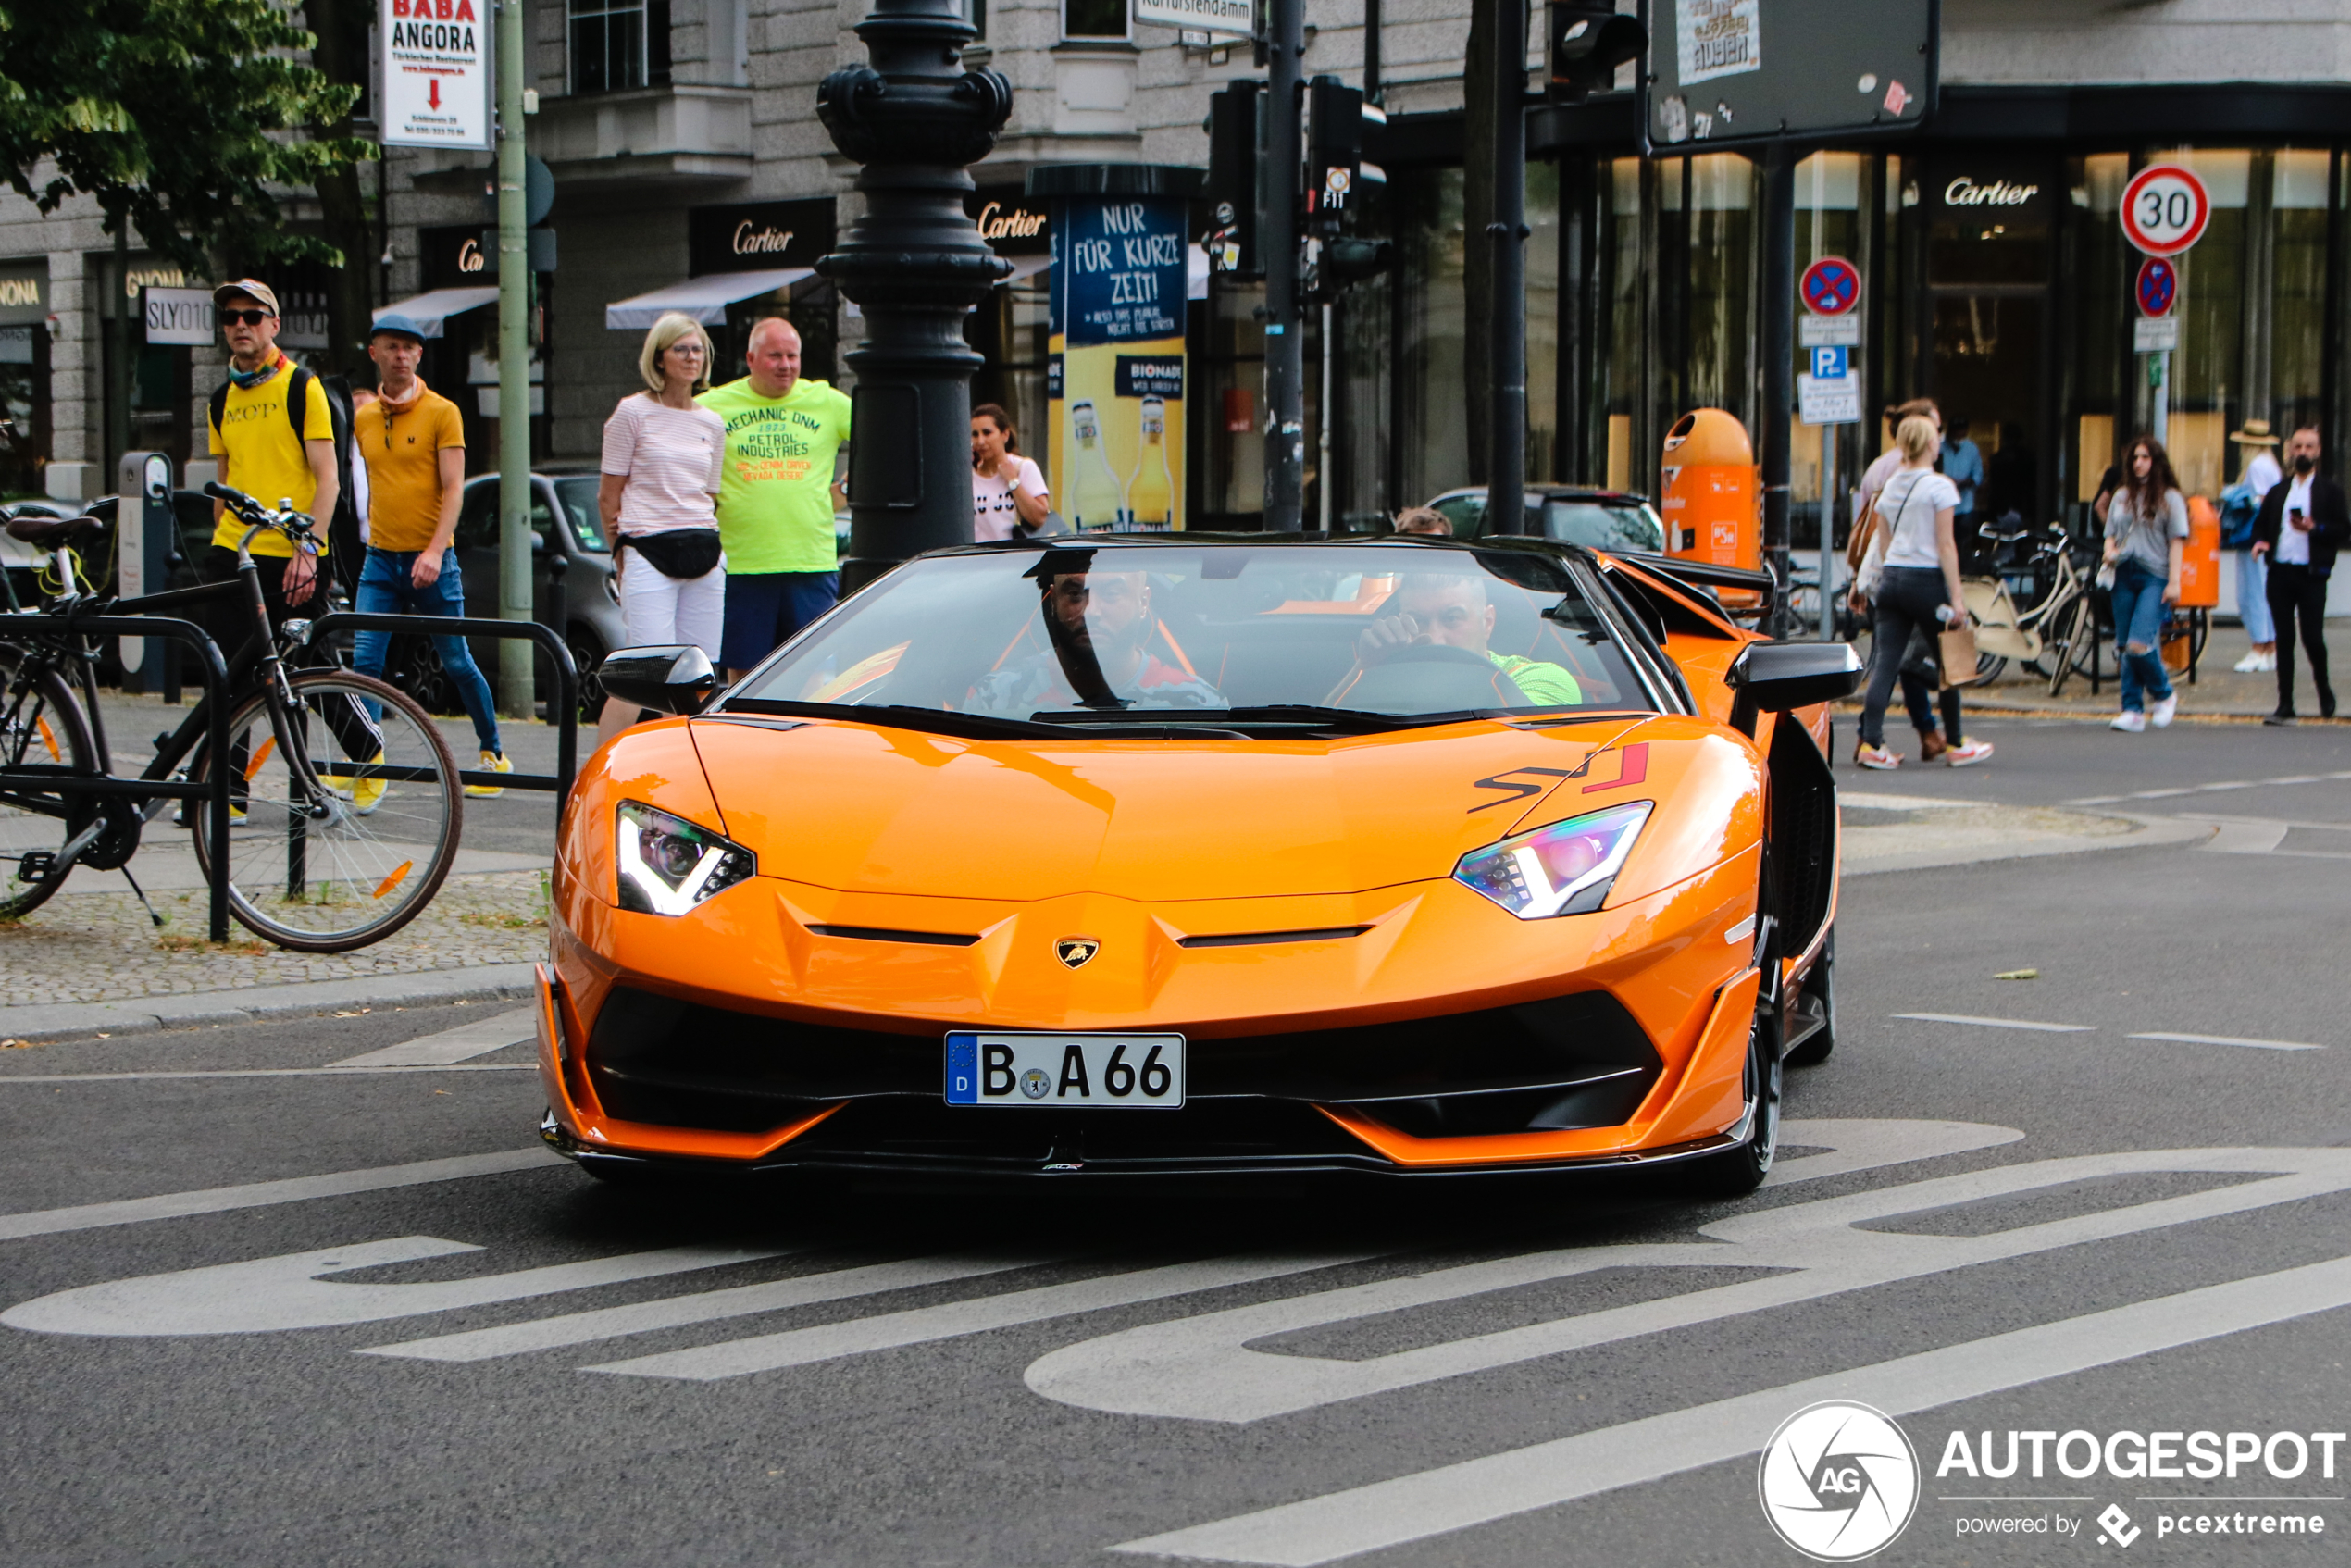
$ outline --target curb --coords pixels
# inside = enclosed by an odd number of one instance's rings
[[[1840,865],[1840,880],[1895,872],[1951,868],[2023,859],[2182,845],[2211,838],[2212,825],[2114,811],[2076,814],[2108,816],[2138,824],[2138,832],[2097,837],[2061,836],[1984,848],[1953,848],[1897,852],[1856,864],[1848,859]]]
[[[31,1041],[49,1040],[105,1031],[115,1036],[210,1025],[239,1025],[266,1019],[305,1015],[354,1004],[374,1007],[529,996],[535,987],[535,964],[507,964],[409,975],[321,981],[186,995],[0,1009],[0,1038]]]
[[[1969,696],[1964,701],[1965,713],[1975,715],[2073,720],[2102,725],[2111,722],[2117,708],[2094,709]],[[2183,710],[2176,715],[2175,724],[2222,725],[2258,725],[2267,715],[2267,710]],[[2351,725],[2351,716],[2339,716],[2332,720],[2306,715],[2296,722],[2305,728]],[[1857,715],[1862,710],[1859,701],[1846,700],[1834,704],[1834,712],[1842,715]]]

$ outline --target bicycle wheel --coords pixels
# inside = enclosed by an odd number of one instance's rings
[[[417,916],[437,892],[453,865],[462,829],[462,794],[454,760],[436,725],[412,700],[384,681],[338,668],[292,673],[296,704],[281,735],[264,693],[253,692],[233,711],[229,726],[232,796],[242,817],[232,821],[228,848],[230,911],[243,926],[280,946],[301,952],[344,952],[382,940]],[[195,813],[194,842],[199,864],[209,876],[214,852],[205,813]],[[211,759],[204,755],[191,770],[192,778],[209,778]]]
[[[2069,679],[2079,667],[2085,646],[2094,643],[2096,634],[2095,609],[2090,596],[2084,592],[2061,610],[2057,640],[2046,646],[2044,657],[2049,666],[2048,692],[2053,698],[2060,695]]]
[[[0,696],[0,767],[11,772],[66,775],[103,773],[86,715],[69,689],[54,670],[33,667],[22,648],[0,648],[0,677],[5,677],[5,696]],[[28,857],[54,856],[75,833],[91,821],[98,808],[94,796],[74,803],[36,790],[0,790],[0,864],[9,867],[6,881],[0,881],[0,919],[17,920],[56,892],[64,878],[26,879],[23,869]]]

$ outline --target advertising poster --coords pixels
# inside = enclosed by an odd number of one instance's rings
[[[1073,529],[1163,531],[1183,529],[1185,341],[1187,303],[1186,205],[1180,198],[1056,198],[1052,224],[1048,466],[1056,508]]]
[[[487,149],[491,143],[490,37],[487,3],[475,0],[379,0],[381,141],[384,145]]]

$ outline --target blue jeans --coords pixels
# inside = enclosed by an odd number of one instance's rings
[[[2173,691],[2160,656],[2160,639],[2168,610],[2162,596],[2168,577],[2127,559],[2117,566],[2112,600],[2121,669],[2121,706],[2124,711],[2144,711],[2148,696],[2158,701],[2171,697]]]
[[[394,552],[369,547],[357,588],[355,608],[365,614],[402,614],[454,617],[465,616],[463,581],[454,550],[443,552],[441,572],[431,586],[417,589],[409,574],[420,552]],[[433,636],[432,643],[475,728],[480,751],[504,753],[490,687],[474,660],[464,636]],[[361,631],[356,635],[354,666],[357,672],[381,678],[392,632]]]
[[[2267,554],[2257,555],[2248,549],[2237,552],[2237,598],[2242,623],[2251,643],[2261,644],[2276,641],[2276,631],[2267,600]]]

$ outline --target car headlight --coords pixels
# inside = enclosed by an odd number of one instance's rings
[[[683,915],[721,890],[755,874],[755,858],[750,851],[684,819],[639,803],[624,801],[617,809],[616,847],[619,905],[624,910],[670,916]]]
[[[1463,856],[1453,873],[1454,878],[1522,919],[1531,920],[1598,910],[1654,807],[1654,802],[1636,802],[1591,813],[1512,837]]]

